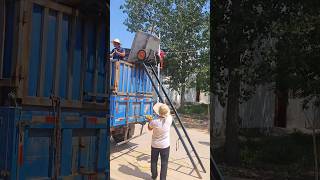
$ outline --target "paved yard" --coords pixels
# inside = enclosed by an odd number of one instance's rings
[[[143,135],[134,139],[129,143],[118,146],[113,145],[111,148],[110,162],[111,180],[147,180],[151,179],[150,164],[150,152],[151,134],[145,126]],[[194,170],[180,140],[177,144],[178,137],[173,127],[171,129],[171,148],[167,179],[172,180],[182,179],[185,180],[196,180],[200,179]],[[209,180],[210,176],[210,137],[209,133],[206,129],[202,130],[203,129],[188,128],[187,131],[208,173],[203,173],[199,164],[198,167],[201,172],[202,179]],[[141,125],[136,125],[136,134],[140,132]],[[192,152],[195,162],[198,164],[196,158]],[[159,165],[158,172],[160,169],[160,158],[159,161]],[[191,147],[189,147],[190,151]]]

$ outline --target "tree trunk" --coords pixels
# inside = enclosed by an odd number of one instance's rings
[[[214,133],[215,117],[215,98],[213,94],[214,93],[210,93],[210,97],[209,112],[209,124],[210,122],[209,128],[210,126],[210,132],[211,140],[210,143],[212,148],[213,146],[213,137]]]
[[[200,90],[198,89],[196,89],[196,102],[200,102]]]
[[[312,126],[312,132],[313,142],[314,158],[314,164],[315,168],[314,170],[315,180],[319,180],[319,172],[318,155],[316,133],[316,129],[317,127],[316,122],[318,119],[318,108],[320,108],[314,105],[315,108],[313,108]],[[317,101],[317,100],[318,99],[314,100]]]
[[[181,91],[180,95],[181,94],[180,108],[183,108],[185,105],[185,86],[182,86]]]
[[[239,163],[240,159],[239,138],[238,140],[239,128],[239,123],[238,119],[239,115],[239,106],[240,84],[240,80],[239,76],[234,75],[231,77],[230,84],[228,90],[227,114],[226,121],[226,131],[225,152],[225,159],[227,164],[232,165],[236,165]]]
[[[288,95],[288,90],[286,89],[281,89],[277,88],[276,93],[276,101],[275,118],[274,123],[275,127],[280,127],[285,128],[287,125],[287,121],[286,117],[287,113]]]

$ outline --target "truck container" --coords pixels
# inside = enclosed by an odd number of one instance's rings
[[[106,2],[99,0],[86,1],[82,0],[0,0],[0,145],[0,179],[16,180],[33,179],[109,179],[109,163],[108,159],[110,119],[109,104],[109,65],[105,58],[106,46],[108,41]]]
[[[152,97],[153,95],[153,89],[151,81],[148,78],[141,66],[137,64],[130,63],[125,60],[111,60],[110,67],[111,72],[110,87],[110,124],[111,130],[110,132],[113,138],[116,142],[120,142],[130,138],[132,138],[135,128],[134,124],[138,123],[143,125],[145,122],[145,115],[151,115],[153,112],[152,108],[154,101]]]

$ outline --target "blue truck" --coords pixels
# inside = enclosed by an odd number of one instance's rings
[[[110,136],[117,142],[122,142],[133,137],[135,123],[145,124],[144,114],[152,114],[153,97],[151,84],[140,65],[123,61],[110,61],[106,56],[108,51],[106,46],[109,42],[107,20],[106,2],[99,0],[0,0],[0,179],[16,180],[37,179],[109,179],[109,156]]]

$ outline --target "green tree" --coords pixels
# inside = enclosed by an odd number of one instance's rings
[[[219,101],[221,105],[226,106],[227,111],[226,122],[225,159],[228,164],[238,164],[240,159],[239,138],[238,140],[239,126],[239,105],[243,102],[247,101],[256,92],[256,87],[265,83],[271,74],[272,61],[268,56],[271,47],[269,34],[270,26],[273,14],[269,12],[271,3],[263,1],[231,0],[233,1],[218,1],[214,0],[212,13],[213,31],[211,38],[212,47],[211,51],[212,65],[211,71],[213,76],[212,83],[214,84],[213,93],[218,96]]]
[[[239,112],[239,104],[249,99],[251,95],[255,93],[255,87],[266,83],[275,82],[275,90],[284,92],[287,96],[287,91],[290,89],[294,90],[294,94],[300,97],[313,97],[319,94],[319,63],[315,60],[319,58],[319,44],[315,37],[319,37],[319,17],[318,12],[319,2],[315,2],[310,0],[302,1],[287,1],[283,0],[265,1],[257,1],[233,0],[231,1],[213,1],[214,6],[213,15],[213,23],[214,30],[212,38],[213,47],[211,56],[213,59],[213,82],[215,86],[212,90],[219,98],[220,103],[223,105],[227,104],[227,115],[225,153],[227,163],[236,164],[239,162],[239,144],[238,140],[239,124],[238,120]]]
[[[134,32],[139,30],[146,31],[153,29],[156,34],[161,34],[161,47],[168,51],[165,64],[165,71],[167,76],[169,76],[168,81],[170,88],[179,92],[181,96],[181,105],[184,106],[184,96],[186,88],[196,85],[189,79],[192,75],[205,72],[209,68],[200,68],[206,61],[204,57],[207,56],[209,48],[209,37],[208,33],[209,25],[209,10],[204,8],[208,6],[208,0],[176,1],[166,0],[168,1],[142,1],[126,0],[124,5],[121,7],[128,16],[124,24],[127,26],[129,31]],[[198,87],[204,87],[203,85]]]

